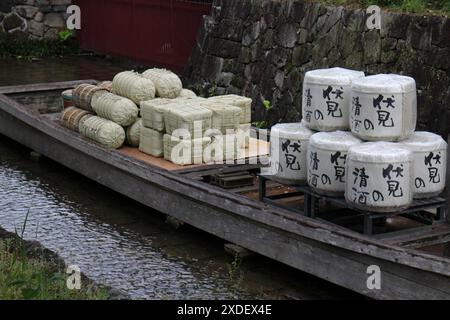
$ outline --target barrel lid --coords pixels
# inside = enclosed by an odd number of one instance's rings
[[[414,79],[410,77],[396,74],[376,74],[378,75],[369,76],[362,78],[356,79],[352,84],[352,90],[357,92],[368,93],[406,93],[416,91],[416,83]]]
[[[328,150],[347,151],[351,146],[362,143],[362,140],[354,136],[351,132],[341,131],[336,131],[334,132],[319,132],[312,135],[310,139],[310,144],[318,148],[322,148]]]
[[[365,162],[372,163],[382,163],[391,162],[395,163],[412,161],[413,157],[412,152],[408,148],[403,145],[399,143],[389,142],[366,142],[368,143],[363,143],[350,147],[348,153],[348,159]]]
[[[324,85],[351,85],[352,81],[356,79],[361,78],[365,76],[364,72],[358,71],[337,67],[333,68],[325,69],[319,69],[306,72],[304,82],[306,83]]]
[[[411,137],[401,142],[403,144],[410,149],[415,152],[419,152],[421,151],[425,152],[429,150],[438,150],[447,148],[447,144],[443,138],[439,135],[429,132],[419,131],[414,133]]]
[[[314,132],[305,126],[300,121],[295,123],[283,123],[272,126],[271,131],[271,137],[277,136],[281,138],[302,139],[309,139]]]

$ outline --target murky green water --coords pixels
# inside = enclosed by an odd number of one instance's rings
[[[224,253],[222,241],[190,227],[174,230],[164,223],[164,216],[119,195],[49,160],[33,161],[29,159],[29,151],[0,136],[0,225],[10,231],[20,228],[29,210],[29,219],[25,234],[26,239],[36,239],[48,248],[55,251],[69,264],[77,264],[85,274],[96,281],[125,291],[136,299],[172,299],[273,298],[294,298],[299,299],[322,298],[355,298],[354,294],[260,256],[249,258],[237,269],[230,268],[232,259]]]

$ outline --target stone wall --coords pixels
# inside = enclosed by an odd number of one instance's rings
[[[67,6],[71,4],[71,0],[0,0],[0,38],[7,36],[8,38],[18,40],[52,38],[57,38],[59,31],[65,28],[67,15],[66,12]]]
[[[185,82],[196,90],[206,94],[238,93],[254,98],[253,115],[255,121],[267,121],[269,125],[282,121],[295,121],[301,118],[302,83],[305,72],[313,69],[337,66],[361,70],[368,74],[383,73],[401,73],[416,78],[419,92],[419,128],[441,133],[446,139],[449,132],[450,108],[450,20],[442,17],[432,16],[421,16],[382,12],[382,30],[367,30],[365,10],[332,7],[300,0],[214,0],[212,15],[205,17],[189,64],[184,75]],[[272,108],[265,108],[263,100],[271,101]]]

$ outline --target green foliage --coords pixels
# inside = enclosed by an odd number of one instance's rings
[[[213,97],[217,95],[217,85],[215,84],[213,85],[212,85],[210,89],[208,91],[208,96],[206,97]]]
[[[22,252],[16,248],[12,240],[0,240],[0,300],[20,300],[24,299],[41,300],[55,300],[77,299],[88,300],[107,299],[108,295],[105,289],[96,289],[90,286],[82,290],[69,290],[66,285],[67,276],[54,265],[41,259],[30,259],[22,256]]]
[[[450,0],[444,0],[442,4],[442,6],[441,10],[447,13],[448,14],[450,14]]]
[[[73,35],[73,30],[69,30],[67,29],[59,32],[58,35],[59,39],[64,42],[70,39]]]
[[[24,41],[18,41],[7,37],[3,38],[0,38],[0,58],[5,58],[12,57],[20,59],[37,59],[71,55],[81,52],[79,48],[74,41],[71,41],[72,33],[63,31],[59,35],[59,39],[44,39],[42,40],[32,39]]]
[[[108,293],[106,289],[99,289],[85,283],[86,287],[81,290],[68,290],[66,283],[67,276],[63,271],[63,266],[53,261],[44,258],[43,254],[36,249],[27,248],[27,244],[23,239],[23,237],[28,221],[29,211],[20,230],[15,230],[15,237],[4,240],[0,239],[0,300],[104,300],[108,298]]]
[[[255,121],[257,122],[253,122],[252,125],[257,128],[260,129],[266,128],[268,124],[267,121]]]
[[[271,111],[273,108],[273,106],[272,106],[270,101],[269,100],[265,100],[264,99],[263,104],[267,111]]]
[[[424,12],[426,8],[426,4],[422,1],[424,0],[404,0],[401,5],[402,10],[415,13],[419,13]]]
[[[387,8],[395,10],[399,10],[407,12],[417,13],[421,14],[430,11],[434,13],[441,14],[450,15],[450,0],[314,0],[316,1],[324,3],[328,5],[354,5],[363,7],[371,5],[376,5]]]

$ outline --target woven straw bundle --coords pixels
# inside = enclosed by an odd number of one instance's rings
[[[202,164],[203,162],[203,153],[205,149],[212,142],[211,138],[207,137],[196,139],[189,140],[185,139],[185,140],[166,134],[165,134],[163,138],[164,144],[164,158],[167,160],[179,165]]]
[[[168,107],[173,101],[172,99],[156,98],[156,99],[145,101],[140,104],[141,108],[141,114],[143,119],[143,123],[145,127],[154,129],[161,132],[165,130],[164,114]]]
[[[213,102],[206,100],[205,102],[201,102],[201,106],[202,106],[212,111],[212,123],[211,125],[213,129],[220,130],[223,134],[227,134],[229,130],[235,131],[239,128],[241,113],[241,108],[217,102]]]
[[[238,150],[237,143],[238,143],[236,134],[230,134],[228,135],[221,135],[213,136],[210,145],[208,145],[204,152],[204,162],[207,163],[221,162],[229,160],[234,160],[237,158]]]
[[[139,150],[144,153],[151,155],[155,157],[164,157],[164,148],[163,139],[164,133],[149,128],[141,127],[141,135],[140,139]]]
[[[134,102],[139,105],[140,102],[152,99],[155,97],[155,88],[154,84],[151,80],[144,77],[138,73],[131,71],[126,71],[118,74],[113,78],[112,92],[118,95],[128,98]]]
[[[197,96],[192,90],[186,89],[182,89],[179,95],[180,98],[196,98]]]
[[[151,80],[155,84],[156,92],[156,96],[163,98],[168,98],[172,99],[178,97],[182,89],[182,83],[179,77],[174,73],[168,70],[164,69],[160,69],[154,68],[155,69],[150,69],[144,72],[143,76]]]
[[[105,81],[101,83],[98,86],[102,88],[103,89],[107,90],[111,92],[112,90],[113,82],[111,81]]]
[[[219,102],[235,106],[241,108],[241,116],[240,123],[242,124],[251,123],[251,111],[252,99],[246,97],[235,95],[226,95],[222,96],[218,96],[209,98],[208,100],[212,101]]]
[[[80,121],[79,125],[79,129],[80,133],[86,137],[91,139],[101,144],[106,147],[113,149],[119,148],[123,145],[126,136],[125,131],[121,126],[109,120],[101,118],[97,116],[86,116]]]
[[[130,146],[137,147],[140,145],[141,130],[143,126],[143,122],[141,118],[137,118],[139,119],[126,129],[126,138],[127,142]]]
[[[90,114],[88,111],[74,107],[69,107],[65,109],[64,109],[61,115],[60,121],[62,126],[78,132],[79,130],[79,123],[81,119],[85,116]]]
[[[92,108],[99,116],[112,121],[122,126],[128,126],[132,124],[136,121],[138,117],[139,111],[138,107],[134,103],[134,102],[126,98],[104,91],[102,91],[95,94],[92,99]]]
[[[98,86],[87,84],[81,84],[74,89],[72,94],[72,98],[75,106],[88,111],[93,112],[92,105],[92,101],[93,95],[97,92],[107,92],[102,88]]]
[[[174,107],[168,108],[165,113],[165,125],[167,133],[171,134],[178,129],[185,129],[191,134],[191,138],[202,137],[205,131],[211,129],[212,117],[212,111],[202,106],[195,100],[186,100],[188,101],[183,101]]]
[[[238,129],[237,134],[238,147],[241,148],[249,148],[250,142],[251,128],[251,124],[241,124]]]

